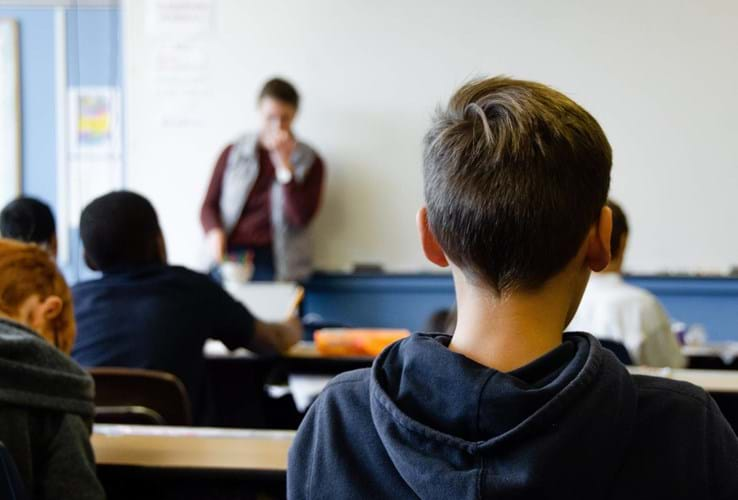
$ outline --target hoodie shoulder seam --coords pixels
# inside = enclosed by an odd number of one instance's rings
[[[707,410],[711,410],[706,398],[701,397],[682,391],[667,387],[652,387],[644,386],[646,387],[638,386],[638,391],[665,392],[677,395],[694,401],[700,404],[703,408]]]
[[[324,389],[324,391],[336,386],[342,385],[353,384],[359,384],[368,382],[364,375],[363,370],[368,370],[368,368],[364,368],[366,369],[361,369],[350,372],[346,372],[342,373],[331,379]]]

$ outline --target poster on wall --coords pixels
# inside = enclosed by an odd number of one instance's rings
[[[119,156],[121,152],[120,95],[118,88],[102,86],[96,87],[71,87],[68,92],[69,98],[69,153],[73,156],[77,155],[82,157]]]
[[[122,134],[120,90],[114,87],[104,86],[82,86],[68,88],[68,139],[68,152],[66,186],[68,194],[67,207],[67,220],[70,228],[78,228],[80,212],[85,205],[95,198],[115,189],[120,189],[123,181],[122,156]]]
[[[21,191],[21,124],[18,26],[16,21],[11,19],[0,19],[0,207],[19,195]]]
[[[210,33],[213,28],[214,18],[215,0],[152,0],[146,3],[146,30],[148,35],[155,36],[163,35],[168,36],[179,36],[194,37]]]
[[[155,105],[152,109],[152,119],[157,121],[163,130],[178,133],[183,130],[194,130],[207,126],[202,118],[209,104],[212,86],[209,64],[210,45],[215,31],[216,0],[152,0],[146,3],[145,21],[148,51],[144,62],[150,69],[151,78],[148,85],[155,95]]]

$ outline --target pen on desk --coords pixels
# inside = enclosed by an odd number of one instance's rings
[[[304,297],[305,292],[303,287],[298,286],[295,296],[289,310],[289,317],[296,315],[298,312],[300,303],[301,303]]]

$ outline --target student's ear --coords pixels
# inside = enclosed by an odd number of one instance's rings
[[[602,208],[599,218],[595,223],[591,231],[588,239],[587,258],[587,262],[591,270],[597,272],[601,271],[609,265],[611,257],[612,210],[606,206]]]
[[[38,306],[38,313],[46,322],[54,319],[60,315],[63,309],[63,300],[59,296],[51,295],[42,301]]]
[[[92,259],[90,259],[86,251],[83,254],[83,258],[86,266],[91,270],[94,271],[100,271],[100,270],[97,265],[96,265]]]
[[[53,234],[49,242],[48,249],[49,252],[55,260],[57,258],[58,250],[58,240],[56,234]]]
[[[160,231],[157,237],[157,248],[158,256],[160,260],[160,263],[165,264],[167,263],[167,257],[168,259],[166,245],[162,232]]]
[[[449,263],[440,245],[430,229],[427,218],[427,208],[423,207],[417,212],[416,220],[420,236],[423,251],[427,259],[431,262],[441,267],[448,267]]]

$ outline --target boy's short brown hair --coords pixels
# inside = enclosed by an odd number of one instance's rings
[[[559,92],[539,83],[495,77],[473,81],[461,87],[451,98],[447,107],[438,111],[424,142],[424,187],[430,228],[449,259],[462,269],[469,278],[502,293],[515,289],[535,290],[564,268],[577,252],[588,230],[597,219],[606,201],[610,182],[611,148],[599,124],[587,111]]]

